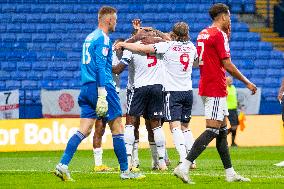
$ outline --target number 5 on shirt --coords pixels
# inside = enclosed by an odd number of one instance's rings
[[[149,60],[153,60],[152,61],[151,63],[148,63],[148,67],[152,67],[156,65],[157,64],[157,60],[156,56],[150,55],[149,53],[145,54],[147,55],[147,59]]]

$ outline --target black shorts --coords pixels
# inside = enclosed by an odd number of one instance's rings
[[[145,86],[138,88],[134,88],[128,98],[128,102],[127,113],[128,114],[132,116],[139,116],[143,115],[145,119],[150,119],[157,118],[159,119],[163,117],[163,107],[164,109],[163,100],[163,96],[162,85],[158,84],[154,85]]]
[[[183,123],[187,123],[189,122],[191,118],[191,114],[193,101],[193,94],[192,90],[188,90],[190,91],[175,91],[165,92],[165,117],[167,121],[180,121]]]
[[[239,125],[238,114],[237,109],[231,109],[233,110],[228,110],[229,114],[228,118],[231,126],[235,126]]]

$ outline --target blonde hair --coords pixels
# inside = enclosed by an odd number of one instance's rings
[[[105,6],[101,7],[98,13],[98,20],[101,20],[104,16],[109,15],[116,13],[117,13],[117,10],[115,8],[108,6]]]

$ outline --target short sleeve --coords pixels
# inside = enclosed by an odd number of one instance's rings
[[[130,62],[132,58],[132,52],[128,50],[124,50],[123,53],[122,57],[120,62],[126,65],[128,65]]]
[[[155,53],[158,54],[166,53],[168,50],[170,46],[170,43],[168,42],[160,42],[155,44],[154,45]]]
[[[221,31],[216,34],[214,44],[218,54],[219,58],[222,60],[226,58],[229,58],[230,56],[230,50],[228,40],[226,33],[225,33]]]

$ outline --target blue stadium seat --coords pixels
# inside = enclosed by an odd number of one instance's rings
[[[30,80],[42,80],[43,76],[43,73],[40,71],[32,71],[27,74],[27,78]]]
[[[282,59],[270,59],[269,62],[269,67],[272,68],[280,69],[284,68],[284,60]]]
[[[39,71],[44,71],[48,69],[49,62],[33,62],[32,66],[32,70]]]
[[[73,72],[71,71],[62,71],[58,73],[58,77],[62,79],[74,79],[73,74]]]
[[[14,71],[10,72],[11,74],[11,78],[14,78],[14,80],[23,80],[27,79],[28,72],[18,71]]]
[[[16,11],[16,6],[15,6],[12,4],[3,4],[2,7],[2,13],[15,13]]]
[[[12,22],[15,23],[25,23],[27,20],[26,15],[22,14],[14,14],[12,17]]]
[[[27,71],[31,70],[32,64],[29,62],[17,62],[17,67],[19,71]]]
[[[60,34],[50,33],[52,34],[47,34],[47,40],[48,42],[52,42],[57,43],[62,41],[62,38]]]
[[[32,34],[24,33],[19,33],[21,34],[16,34],[16,40],[19,42],[31,42],[32,40]]]
[[[283,57],[283,52],[275,50],[271,51],[271,58],[276,59],[282,59],[283,61],[284,55]]]
[[[59,71],[63,70],[63,66],[62,62],[54,61],[50,61],[49,64],[48,68],[49,66],[49,70],[54,71]]]
[[[38,82],[36,81],[28,80],[24,80],[22,81],[21,82],[21,88],[23,89],[27,89],[32,90],[30,89],[34,90],[32,89],[38,89]]]
[[[258,45],[259,45],[259,49],[262,50],[266,50],[271,51],[273,48],[272,43],[266,42],[259,42]]]
[[[25,33],[35,33],[36,31],[36,25],[34,23],[31,23],[27,24],[22,24],[22,32]]]
[[[8,80],[5,82],[6,86],[6,90],[10,90],[17,89],[21,88],[21,81],[9,80]]]
[[[269,68],[269,61],[267,60],[255,60],[254,62],[256,67],[261,69],[265,69]]]
[[[81,85],[80,80],[76,79],[77,80],[69,80],[69,87],[72,89],[80,89]]]
[[[0,71],[0,81],[3,81],[8,80],[12,77],[11,76],[10,73],[9,75],[10,71],[4,71],[2,68]]]
[[[251,78],[252,76],[253,70],[247,69],[240,69],[240,70],[246,77]]]
[[[33,14],[28,14],[26,18],[28,23],[37,23],[41,21],[41,17],[39,15]]]
[[[32,35],[32,41],[35,42],[46,42],[47,40],[47,35],[45,34],[39,34],[35,33],[33,34]]]
[[[54,4],[48,5],[49,4],[45,5],[45,12],[48,13],[60,13],[60,8],[61,7],[57,6],[52,5]]]
[[[281,80],[278,76],[278,78],[273,78],[267,77],[266,79],[265,77],[264,86],[264,87],[273,88],[271,87],[278,88],[281,82]]]
[[[64,70],[69,71],[76,71],[80,70],[80,61],[67,61],[69,62],[65,62],[63,66]]]
[[[11,14],[0,14],[0,22],[3,23],[11,23],[12,19],[12,18]]]
[[[79,52],[71,52],[73,53],[68,53],[67,58],[67,59],[71,61],[75,61],[80,62],[81,58],[81,53]]]
[[[32,51],[25,53],[24,60],[25,61],[29,61],[33,62],[37,59],[37,55],[36,52],[33,52]]]
[[[41,43],[40,45],[42,50],[47,51],[56,51],[57,49],[57,45],[58,44],[54,43],[48,42],[50,43]]]
[[[4,42],[16,42],[17,39],[16,34],[10,33],[6,33],[8,34],[4,34],[6,35],[1,37],[5,37],[1,40]]]
[[[258,50],[260,51],[256,51],[256,55],[257,59],[266,59],[266,60],[270,59],[270,53],[271,55],[270,51]]]
[[[271,78],[272,77],[277,78],[281,78],[281,73],[279,69],[276,69],[270,68],[266,70],[266,76]],[[278,84],[279,86],[279,83]]]
[[[41,22],[44,23],[55,23],[56,21],[56,15],[52,14],[42,14],[41,17]]]
[[[255,13],[255,5],[253,2],[252,4],[248,3],[249,4],[244,4],[244,12],[249,13]]]
[[[7,30],[6,31],[7,27],[7,26],[3,24],[1,24],[0,27],[0,33],[5,33]]]
[[[81,71],[73,71],[73,78],[78,80],[79,82],[81,79]]]
[[[56,72],[48,71],[44,71],[43,74],[43,80],[54,80],[58,78],[58,74]]]
[[[61,80],[57,80],[58,84],[58,86],[62,89],[69,89],[69,80],[63,80],[59,79]]]
[[[56,32],[52,30],[51,29],[51,25],[49,24],[38,24],[36,27],[37,34],[38,33],[48,33],[52,31],[52,32]]]
[[[74,6],[72,5],[61,5],[60,8],[60,12],[63,13],[73,13],[74,11]]]
[[[31,12],[34,13],[44,13],[45,11],[45,5],[31,4]]]
[[[254,69],[252,72],[252,77],[265,78],[266,76],[266,69]]]
[[[260,39],[260,34],[259,33],[249,32],[247,34],[247,39],[251,41],[255,41],[254,42],[256,41],[260,41],[261,37]]]
[[[6,31],[10,33],[21,33],[21,25],[19,24],[7,24],[6,27]]]

